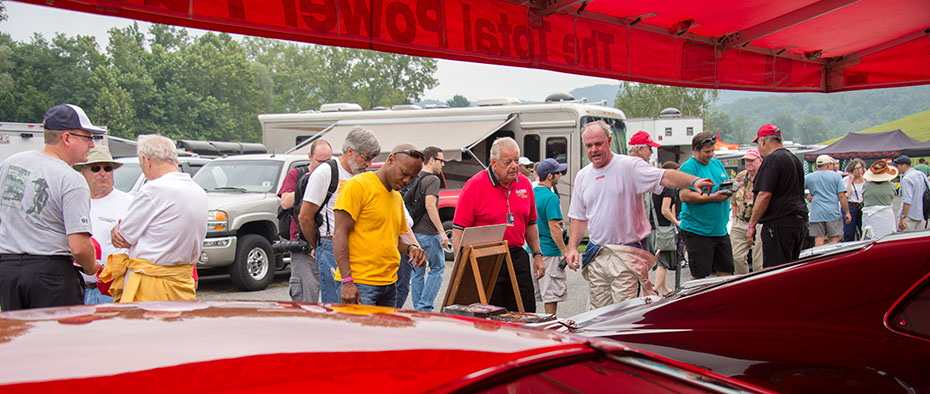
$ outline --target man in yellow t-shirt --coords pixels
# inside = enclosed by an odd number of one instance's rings
[[[408,143],[396,146],[382,167],[375,172],[368,172],[355,176],[342,186],[334,206],[335,230],[333,238],[334,252],[342,283],[341,295],[342,303],[395,307],[397,273],[401,253],[407,254],[415,264],[424,264],[426,259],[424,251],[417,246],[408,244],[399,239],[400,235],[409,231],[403,209],[403,199],[398,191],[411,182],[421,171],[423,154]]]

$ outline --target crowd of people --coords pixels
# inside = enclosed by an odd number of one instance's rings
[[[281,207],[294,217],[285,234],[293,241],[305,240],[307,247],[291,253],[290,297],[296,302],[353,303],[401,308],[410,295],[415,310],[432,311],[443,279],[446,245],[459,250],[466,227],[503,224],[514,272],[500,269],[489,303],[511,310],[533,311],[540,301],[551,315],[568,297],[566,269],[580,270],[588,286],[588,307],[593,309],[642,295],[669,294],[665,276],[687,260],[692,279],[751,272],[796,260],[809,235],[820,244],[925,227],[924,202],[930,168],[924,163],[913,167],[907,155],[870,164],[852,159],[844,179],[830,156],[817,157],[816,171],[806,175],[801,160],[783,147],[780,129],[768,123],[758,130],[755,148],[743,155],[745,169],[732,178],[714,154],[717,137],[706,131],[692,137],[693,157],[682,163],[649,164],[658,144],[642,130],[628,140],[629,156],[611,152],[613,132],[607,122],[589,122],[580,134],[589,163],[575,175],[568,212],[562,213],[557,184],[568,168],[551,157],[536,163],[521,155],[517,141],[506,136],[491,143],[489,166],[468,179],[461,191],[455,213],[451,240],[446,237],[438,211],[439,176],[446,162],[441,148],[396,145],[376,171],[366,171],[383,150],[373,131],[357,126],[346,135],[339,158],[334,158],[331,143],[316,139],[309,148],[310,165],[290,170],[278,192]],[[140,137],[137,152],[146,183],[134,197],[113,188],[113,171],[120,167],[105,147],[94,147],[94,137],[105,134],[76,106],[62,103],[45,114],[45,149],[15,154],[0,164],[0,269],[0,309],[5,310],[96,303],[196,299],[196,265],[206,233],[208,210],[205,191],[178,169],[176,148],[170,139],[153,135]],[[901,174],[902,209],[893,214],[894,178]],[[570,219],[567,243],[563,238],[566,216]],[[656,269],[656,285],[649,280],[649,270]]]

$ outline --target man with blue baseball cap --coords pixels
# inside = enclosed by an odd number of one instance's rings
[[[539,280],[534,277],[537,301],[543,302],[546,313],[555,314],[557,310],[557,303],[567,300],[567,289],[565,268],[567,263],[563,257],[568,254],[562,235],[563,217],[560,207],[560,200],[558,195],[553,192],[553,188],[567,169],[567,165],[558,163],[554,158],[548,158],[541,161],[536,168],[536,172],[539,178],[539,184],[533,189],[537,214],[536,226],[538,230],[543,262],[546,267],[545,273]]]
[[[94,135],[103,135],[106,131],[93,125],[80,107],[70,104],[61,104],[48,109],[44,118],[44,131],[45,146],[43,150],[17,153],[0,163],[0,239],[4,239],[0,246],[0,307],[4,311],[42,307],[84,304],[84,282],[78,270],[93,276],[101,266],[95,259],[95,249],[91,241],[90,192],[85,180],[71,165],[87,161],[88,151],[94,147]]]

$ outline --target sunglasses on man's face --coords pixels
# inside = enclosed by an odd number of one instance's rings
[[[398,154],[405,154],[419,160],[422,160],[423,156],[422,152],[421,152],[417,150],[402,150],[404,151],[399,151],[394,153],[395,155]]]
[[[92,166],[88,168],[90,169],[90,171],[94,173],[100,172],[101,169],[106,172],[112,172],[114,167],[110,166]]]

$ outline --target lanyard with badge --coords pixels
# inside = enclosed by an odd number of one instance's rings
[[[511,211],[510,203],[509,199],[511,194],[513,190],[513,185],[508,189],[505,195],[505,199],[507,204],[507,214],[506,218],[507,222],[506,223],[508,227],[514,226],[514,215]]]

